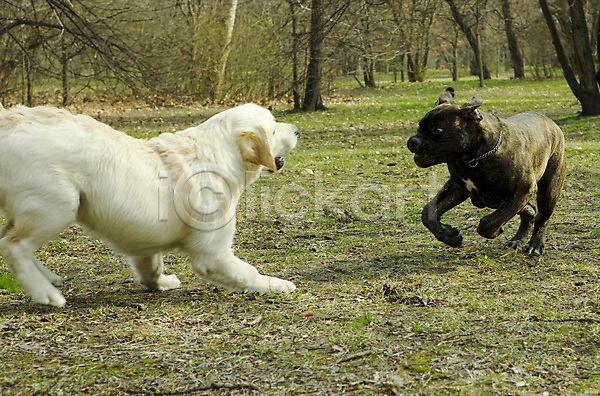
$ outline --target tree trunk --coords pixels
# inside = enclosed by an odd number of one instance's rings
[[[321,85],[323,57],[322,56],[324,40],[324,35],[323,8],[321,0],[312,0],[311,23],[311,29],[309,39],[309,62],[307,72],[307,78],[304,99],[302,107],[302,111],[316,111],[325,109],[322,100],[320,87]]]
[[[429,49],[428,43],[424,48],[423,52],[424,52],[419,66],[420,74],[419,72],[420,80],[421,82],[425,81],[426,73],[427,69],[427,65]]]
[[[400,56],[401,72],[401,82],[405,82],[405,69],[406,71],[405,64],[405,54],[401,54]]]
[[[478,49],[476,53],[477,57],[479,84],[480,87],[484,87],[484,83],[485,75],[484,77],[483,59],[483,55],[481,49],[481,42],[480,38],[479,21],[477,24],[476,31],[477,45],[477,49]]]
[[[224,48],[219,64],[218,76],[216,90],[216,97],[219,98],[223,93],[223,86],[225,78],[225,73],[228,60],[231,49],[231,45],[235,23],[236,16],[237,12],[237,0],[232,0],[226,24],[227,29],[226,34],[226,40]]]
[[[67,71],[67,66],[68,60],[67,49],[64,32],[61,35],[61,68],[62,90],[62,105],[63,107],[67,105],[69,101],[69,89]]]
[[[580,65],[579,69],[581,70],[580,83],[585,90],[590,92],[594,90],[598,92],[598,88],[595,79],[595,69],[589,34],[586,22],[585,14],[582,0],[569,0],[569,9],[572,21],[573,47],[577,61]]]
[[[524,64],[517,38],[513,28],[513,19],[510,7],[510,0],[502,0],[502,9],[505,25],[505,30],[510,54],[514,72],[514,77],[517,79],[521,79],[525,77],[524,72]]]
[[[374,74],[374,62],[372,59],[368,59],[365,55],[365,57],[363,57],[364,66],[363,75],[365,86],[369,88],[375,88],[376,86]]]
[[[32,106],[33,102],[32,88],[33,82],[32,84],[33,75],[31,61],[28,54],[23,53],[23,62],[25,86],[25,102],[27,106]]]
[[[458,55],[458,31],[456,28],[455,31],[456,33],[454,39],[452,42],[452,51],[453,55],[452,64],[452,80],[454,81],[458,81],[459,74]]]
[[[411,82],[417,82],[417,79],[415,70],[415,66],[413,61],[412,56],[409,52],[407,55],[406,53],[407,62],[406,60],[407,69],[408,81]]]
[[[491,76],[483,58],[480,47],[478,38],[479,34],[475,34],[471,28],[467,25],[454,0],[446,0],[446,1],[450,7],[455,22],[459,25],[471,47],[473,52],[477,70],[476,70],[478,75],[483,71],[483,79],[490,79]]]
[[[407,73],[409,78],[409,82],[423,82],[425,79],[426,69],[427,53],[420,61],[417,56],[416,60],[410,53],[407,56]]]
[[[596,79],[592,55],[582,2],[579,0],[569,0],[569,9],[573,33],[572,40],[575,54],[578,64],[582,71],[580,76],[581,84],[578,80],[561,43],[558,31],[554,22],[553,16],[549,8],[547,0],[539,0],[540,5],[552,37],[553,44],[556,50],[558,59],[564,74],[566,80],[573,93],[580,102],[582,107],[581,115],[600,115],[600,93]]]
[[[600,11],[599,9],[598,16],[596,19],[597,21],[597,25],[596,40],[597,48],[596,52],[597,52],[599,68],[596,74],[596,77],[597,83],[600,87]]]
[[[300,49],[298,31],[297,25],[298,23],[296,11],[298,4],[296,0],[287,0],[289,1],[291,17],[292,27],[292,92],[294,104],[294,111],[300,110],[300,101],[298,67],[298,52]]]

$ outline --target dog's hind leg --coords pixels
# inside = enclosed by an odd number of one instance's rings
[[[62,307],[66,302],[61,292],[54,287],[52,283],[59,283],[60,278],[46,268],[35,258],[34,254],[37,248],[57,235],[75,220],[77,203],[56,200],[52,201],[49,197],[42,198],[30,196],[18,205],[18,208],[29,208],[25,210],[12,212],[13,221],[9,221],[9,226],[3,231],[4,235],[0,241],[0,249],[3,253],[7,265],[25,291],[35,302]]]
[[[283,293],[288,293],[293,291],[297,287],[291,282],[278,278],[262,275],[251,265],[236,257],[231,249],[227,249],[223,252],[216,255],[202,254],[204,255],[192,254],[190,256],[194,272],[204,279],[229,290],[241,292],[256,292],[263,294],[268,292]]]
[[[545,173],[538,183],[537,202],[538,212],[534,222],[534,229],[530,241],[524,250],[527,255],[534,256],[543,254],[545,247],[545,235],[549,222],[559,198],[565,178],[566,167],[561,150],[551,160],[548,164]]]
[[[35,258],[34,261],[38,268],[51,283],[55,286],[62,286],[63,282],[62,278],[56,274],[51,271],[43,265],[44,264]],[[0,233],[0,238],[3,238],[14,226],[14,221],[9,219]]]
[[[537,211],[536,206],[532,201],[528,201],[524,208],[520,211],[520,225],[517,232],[511,240],[509,240],[505,246],[505,249],[518,249],[523,246],[528,235],[531,230]]]
[[[176,275],[163,275],[163,263],[162,254],[159,253],[154,255],[146,257],[128,257],[127,259],[130,265],[137,276],[140,283],[152,290],[162,291],[180,287],[181,284]]]

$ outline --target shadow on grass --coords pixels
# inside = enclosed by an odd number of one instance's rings
[[[337,283],[350,282],[359,279],[366,280],[391,279],[426,274],[442,274],[455,271],[460,266],[465,265],[457,255],[443,250],[438,252],[430,253],[419,256],[412,252],[407,252],[391,254],[385,254],[381,256],[344,260],[335,260],[330,263],[324,263],[320,266],[301,270],[297,273],[304,281],[320,283]]]
[[[133,312],[143,312],[149,309],[154,310],[160,305],[215,304],[227,297],[228,292],[209,285],[205,287],[180,288],[161,292],[149,290],[140,285],[134,284],[126,284],[117,286],[108,285],[99,287],[95,291],[83,290],[69,294],[66,288],[62,289],[67,300],[66,307],[58,308],[34,303],[30,298],[24,295],[16,302],[0,304],[0,316],[21,313],[32,315],[37,315],[60,312],[64,313],[87,312],[107,308],[128,308]]]
[[[573,116],[564,116],[554,119],[557,125],[563,130],[566,139],[570,140],[595,141],[599,138],[599,130],[596,123],[600,118],[597,116],[587,116],[575,115]]]

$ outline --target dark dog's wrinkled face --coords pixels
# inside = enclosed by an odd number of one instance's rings
[[[478,125],[482,118],[478,108],[482,103],[480,99],[474,98],[460,107],[453,101],[453,91],[445,90],[439,97],[435,107],[431,110],[420,120],[416,135],[410,138],[408,142],[408,149],[414,153],[414,162],[420,167],[429,167],[441,163],[451,162],[460,160],[465,152],[471,144],[477,133]]]

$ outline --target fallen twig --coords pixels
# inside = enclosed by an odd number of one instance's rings
[[[550,322],[574,322],[595,323],[600,323],[600,319],[581,317],[583,318],[577,317],[558,318],[548,319],[543,319],[534,316],[530,318],[535,321]]]
[[[129,394],[138,395],[151,395],[155,396],[170,395],[181,395],[204,391],[219,389],[243,389],[245,388],[254,390],[261,393],[261,388],[256,385],[249,383],[237,383],[233,384],[225,383],[213,383],[205,385],[192,387],[179,390],[167,391],[158,391],[136,390],[128,389],[124,391]]]
[[[364,351],[349,355],[341,358],[337,360],[337,364],[341,363],[357,359],[376,352],[373,350],[367,350],[369,351]]]

